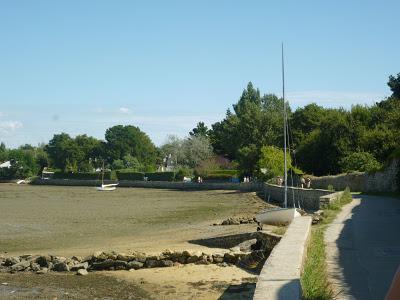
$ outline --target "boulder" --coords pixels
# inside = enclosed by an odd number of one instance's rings
[[[81,263],[74,265],[71,267],[70,268],[71,271],[77,271],[81,269],[87,269],[89,266],[88,262],[84,262],[82,263]]]
[[[136,270],[141,268],[145,265],[142,262],[136,261],[135,260],[133,261],[128,262],[127,267],[128,270],[132,269]]]
[[[88,274],[88,271],[85,269],[79,269],[78,271],[77,269],[76,275],[84,276]]]
[[[30,263],[30,267],[34,273],[35,272],[36,272],[40,270],[41,268],[39,264],[32,261]]]
[[[97,270],[119,269],[126,269],[127,265],[127,262],[118,260],[107,259],[107,260],[102,261],[98,262],[94,262],[91,266],[92,269]]]
[[[224,262],[226,262],[232,264],[236,264],[237,260],[237,258],[233,253],[229,253],[229,252],[224,254]]]
[[[108,259],[108,255],[105,253],[101,251],[97,251],[93,253],[92,258],[95,261],[103,261]]]
[[[20,262],[21,262],[21,261],[20,257],[16,256],[12,257],[10,257],[6,258],[5,262],[4,263],[5,266],[11,266],[16,264]]]
[[[213,259],[213,262],[216,263],[222,263],[224,260],[224,255],[222,254],[216,253],[212,255]]]
[[[117,260],[125,261],[127,262],[131,261],[135,259],[135,255],[131,254],[120,253],[118,254],[117,255]]]
[[[160,263],[160,267],[172,267],[174,263],[170,260],[161,260]]]
[[[41,266],[42,268],[44,267],[48,267],[49,262],[51,262],[51,258],[48,254],[47,256],[40,256],[36,258],[35,262]]]
[[[187,258],[187,262],[188,264],[191,263],[195,263],[200,260],[200,257],[196,255],[193,255]]]
[[[146,259],[146,261],[144,265],[147,268],[152,268],[159,267],[161,266],[161,262],[157,260],[153,259]]]
[[[11,271],[22,271],[29,267],[30,267],[30,262],[25,260],[23,260],[11,266]]]
[[[36,271],[36,274],[45,274],[49,271],[48,268],[45,267],[40,270]]]
[[[54,262],[53,270],[59,272],[66,272],[70,271],[68,264],[65,262],[56,262],[55,264]]]

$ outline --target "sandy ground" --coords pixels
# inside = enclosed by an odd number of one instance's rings
[[[211,226],[229,217],[254,217],[255,213],[267,205],[253,193],[243,193],[232,191],[182,191],[151,189],[120,188],[111,193],[99,192],[90,187],[64,187],[0,184],[0,254],[43,254],[47,253],[66,256],[90,254],[97,250],[113,250],[126,252],[130,250],[136,250],[153,253],[168,249],[184,250],[189,249],[213,252],[218,250],[199,245],[198,240],[255,231],[257,225],[253,224],[230,226]],[[10,283],[6,285],[0,285],[0,298],[23,298],[52,299],[51,297],[74,299],[86,298],[111,299],[250,299],[255,286],[255,275],[235,267],[188,265],[178,267],[159,269],[145,269],[132,272],[128,271],[100,272],[92,273],[80,281],[73,275],[48,274],[44,276],[28,274],[0,274],[0,281]],[[49,286],[45,282],[53,282]],[[77,288],[73,288],[74,281]]]

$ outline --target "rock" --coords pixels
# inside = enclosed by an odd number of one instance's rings
[[[40,256],[36,258],[35,262],[39,264],[42,268],[44,267],[48,267],[49,262],[51,262],[51,257],[47,255],[48,256]]]
[[[14,271],[22,271],[29,267],[30,267],[30,262],[25,260],[23,260],[11,266],[11,270]]]
[[[187,258],[187,262],[188,264],[191,263],[197,263],[195,262],[199,261],[200,257],[196,255],[193,255]]]
[[[224,267],[228,267],[229,265],[225,262],[221,262],[223,263],[219,263],[218,266]]]
[[[178,267],[182,266],[182,264],[178,262],[174,262],[173,265],[174,267]]]
[[[53,269],[54,265],[52,262],[48,262],[48,264],[47,268],[49,271]]]
[[[315,212],[314,213],[314,214],[320,216],[324,216],[324,210],[319,210]]]
[[[92,269],[97,270],[117,269],[126,269],[127,265],[127,262],[118,260],[107,259],[107,260],[99,262],[94,262],[91,266]]]
[[[78,271],[77,269],[76,275],[84,276],[88,274],[88,271],[85,269],[79,269]]]
[[[36,271],[36,274],[45,274],[49,271],[48,268],[44,267],[46,268],[42,268],[41,270]]]
[[[200,264],[208,265],[210,263],[208,259],[207,260],[207,255],[202,255],[199,259],[195,264],[202,265]]]
[[[81,262],[83,258],[80,256],[72,256],[71,259],[77,262]]]
[[[158,261],[154,259],[147,259],[144,265],[147,268],[152,268],[159,267],[161,265],[160,261]]]
[[[75,265],[71,267],[70,268],[71,271],[77,271],[83,269],[87,269],[89,266],[88,262],[82,262],[84,263],[80,263]]]
[[[173,262],[170,260],[161,260],[160,263],[160,267],[171,267],[173,266]]]
[[[131,254],[119,253],[117,256],[117,260],[125,261],[127,262],[131,261],[135,259],[135,255]]]
[[[65,263],[67,264],[68,262],[66,257],[54,256],[51,261],[54,265],[60,263]]]
[[[16,264],[22,261],[21,260],[18,256],[14,256],[16,257],[10,257],[6,258],[5,262],[4,263],[5,266],[11,266]]]
[[[230,263],[232,264],[236,264],[237,260],[237,259],[234,254],[230,253],[225,253],[224,256],[224,262]]]
[[[245,252],[251,252],[252,248],[253,245],[257,243],[257,239],[252,239],[245,241],[237,245],[235,248],[238,247],[240,251]]]
[[[35,272],[36,272],[40,270],[41,268],[39,264],[32,261],[30,263],[30,267],[34,273]]]
[[[94,261],[103,261],[108,259],[108,255],[105,253],[101,251],[97,251],[93,253],[92,257]]]
[[[66,272],[70,271],[68,264],[65,262],[56,262],[58,263],[54,263],[53,270],[59,272]]]
[[[139,261],[137,262],[145,263],[145,262],[147,258],[145,253],[137,252],[136,252],[133,254],[135,258],[134,260]]]
[[[136,270],[141,268],[145,265],[141,262],[137,261],[132,261],[128,262],[127,267],[127,269],[130,269],[128,270],[132,269]]]
[[[223,263],[224,259],[224,255],[223,254],[215,253],[217,254],[213,254],[213,262],[216,263]]]

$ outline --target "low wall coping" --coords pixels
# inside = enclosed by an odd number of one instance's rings
[[[258,278],[253,300],[262,300],[266,299],[270,300],[295,299],[301,299],[302,292],[301,287],[300,278],[305,257],[307,244],[310,235],[311,227],[311,216],[303,216],[294,219],[288,228],[278,245],[274,247],[269,257],[266,261]]]

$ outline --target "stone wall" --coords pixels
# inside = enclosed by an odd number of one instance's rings
[[[284,188],[281,186],[264,183],[191,183],[177,182],[151,181],[119,181],[119,187],[154,188],[184,190],[235,190],[247,192],[260,192],[264,193],[265,199],[276,203],[283,204],[284,198]],[[296,201],[296,207],[300,203],[300,207],[306,210],[316,210],[320,209],[320,202],[333,200],[333,198],[323,199],[320,197],[332,194],[332,191],[320,189],[306,189],[294,187],[288,187],[288,206],[293,206],[293,194]],[[42,185],[73,186],[99,186],[99,180],[54,179],[35,179],[31,184]],[[105,183],[117,183],[114,181],[105,181]]]
[[[394,192],[400,190],[397,183],[397,176],[400,166],[399,160],[392,160],[390,164],[386,167],[384,171],[372,173],[360,172],[356,172],[331,176],[311,177],[312,181],[311,183],[313,188],[326,188],[331,184],[335,190],[343,190],[347,187],[349,187],[351,191],[358,192]]]
[[[120,187],[154,188],[167,189],[190,190],[235,190],[253,192],[259,191],[262,189],[263,183],[192,183],[178,182],[156,181],[125,181],[123,180],[118,182]],[[42,185],[74,186],[99,186],[100,182],[97,180],[86,180],[64,179],[46,179],[46,180],[37,178],[31,184]],[[105,181],[105,184],[112,183],[118,183],[115,181]]]
[[[293,206],[293,195],[296,202],[296,208],[300,203],[300,207],[307,210],[319,210],[320,208],[321,197],[332,194],[332,191],[319,189],[306,189],[294,187],[288,187],[287,199],[288,201],[288,206],[291,207]],[[264,184],[263,190],[265,197],[271,201],[276,202],[283,204],[284,200],[284,187],[276,185],[270,184]],[[326,199],[323,200],[326,201]]]

